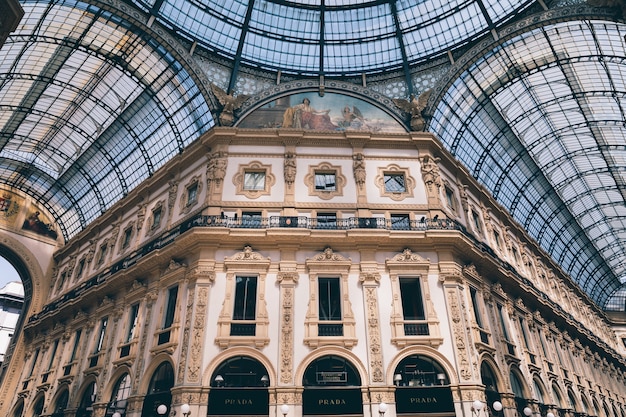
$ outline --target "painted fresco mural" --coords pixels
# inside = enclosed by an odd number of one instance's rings
[[[369,103],[354,97],[333,93],[327,93],[323,96],[319,96],[316,92],[295,94],[277,99],[255,110],[237,125],[243,128],[288,128],[313,130],[386,132],[395,133],[403,133],[407,130],[399,123],[385,112]]]

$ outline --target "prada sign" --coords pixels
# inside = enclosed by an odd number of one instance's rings
[[[397,413],[424,413],[447,412],[454,412],[454,405],[450,388],[446,386],[444,387],[424,387],[420,388],[410,387],[397,387],[396,392],[396,409]]]
[[[209,394],[208,415],[269,415],[269,397],[267,388],[240,388],[236,389],[230,388],[212,388]]]
[[[317,415],[357,414],[363,414],[363,403],[360,388],[327,387],[329,388],[305,388],[303,392],[303,414],[308,415],[312,414]]]

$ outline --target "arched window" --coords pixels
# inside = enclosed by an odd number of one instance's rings
[[[79,407],[76,414],[77,417],[92,417],[93,409],[92,405],[95,400],[96,387],[95,382],[91,382],[84,391],[82,395]]]
[[[34,407],[33,408],[33,417],[37,417],[41,416],[43,412],[44,402],[44,398],[45,397],[41,396],[36,400]]]
[[[498,381],[496,377],[495,373],[491,367],[486,361],[481,364],[481,381],[485,388],[485,393],[487,404],[492,404],[493,402],[500,401],[501,397],[498,388]]]
[[[402,359],[394,371],[396,412],[398,414],[436,413],[442,416],[454,416],[454,404],[449,378],[443,367],[435,359],[422,355],[411,355]]]
[[[52,417],[62,417],[64,416],[64,412],[67,407],[67,405],[69,401],[69,392],[66,388],[58,397],[56,401],[55,406],[53,410]]]
[[[211,380],[212,389],[209,394],[208,415],[235,415],[239,416],[254,415],[269,415],[269,396],[268,387],[270,382],[267,370],[264,365],[254,358],[246,356],[237,356],[224,361],[213,373]]]
[[[361,377],[351,362],[339,356],[329,355],[314,360],[305,370],[302,383],[304,387],[303,396],[303,415],[309,415],[363,414],[363,405],[361,397]]]
[[[115,387],[112,392],[112,395],[108,407],[107,415],[111,414],[112,416],[116,411],[123,417],[125,416],[127,401],[127,399],[130,394],[131,386],[131,382],[129,374],[125,372],[117,381]]]
[[[171,402],[172,396],[170,391],[174,384],[174,370],[169,362],[163,362],[155,371],[152,376],[147,394],[144,400],[141,417],[153,417],[158,415],[157,408],[161,405],[165,405],[167,408],[166,414],[168,414],[171,407]]]
[[[22,416],[24,409],[24,404],[23,400],[20,400],[18,404],[15,407],[13,412],[12,417],[22,417]]]

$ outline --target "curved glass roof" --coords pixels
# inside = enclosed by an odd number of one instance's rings
[[[378,0],[370,1],[348,0],[220,0],[205,2],[194,0],[135,0],[135,3],[154,16],[167,27],[217,53],[253,66],[282,71],[288,73],[333,75],[378,72],[416,63],[468,43],[507,21],[533,2],[528,0]]]
[[[413,92],[420,71],[445,62],[429,75],[437,94],[432,94],[428,129],[439,136],[444,144],[600,306],[612,308],[626,278],[625,131],[626,71],[624,53],[625,25],[591,18],[583,4],[523,20],[524,16],[553,6],[550,2],[526,0],[196,0],[58,0],[22,0],[25,17],[0,50],[0,182],[24,191],[54,214],[66,240],[73,236],[216,123],[212,116],[221,110],[207,88],[208,80],[233,93],[240,77],[249,94],[259,93],[283,73],[294,79],[320,75],[354,82],[355,75],[366,74],[368,81],[391,86],[377,91]],[[191,56],[197,48],[202,58]]]
[[[1,50],[0,71],[0,177],[3,183],[31,194],[55,216],[66,238],[74,235],[214,124],[206,101],[187,71],[159,42],[123,19],[93,5],[77,1],[41,2],[23,3],[25,14],[16,32],[12,33]]]
[[[514,217],[588,294],[602,307],[626,279],[626,113],[626,60],[624,56],[624,37],[626,25],[600,21],[572,21],[541,27],[505,42],[486,54],[463,73],[447,91],[434,112],[430,128],[511,213]]]

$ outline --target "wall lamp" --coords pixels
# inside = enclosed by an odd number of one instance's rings
[[[530,417],[532,414],[533,413],[531,408],[527,406],[523,408],[523,413],[525,417]]]
[[[181,413],[182,413],[184,417],[188,417],[191,413],[189,404],[186,403],[181,405]]]
[[[384,402],[381,402],[378,406],[379,415],[380,417],[384,417],[385,414],[388,409],[388,405]]]
[[[222,376],[218,374],[214,379],[215,382],[217,387],[221,387],[222,386],[224,382],[224,378]]]
[[[491,411],[486,404],[479,400],[474,400],[472,404],[472,412],[475,417],[478,417],[484,408],[487,416],[491,416]],[[492,405],[492,409],[497,412],[501,411],[504,407],[500,401],[495,401]]]
[[[395,374],[393,379],[396,386],[400,386],[400,384],[402,380],[402,375],[398,373],[399,374]]]
[[[285,404],[282,404],[280,408],[281,414],[284,416],[282,417],[286,417],[289,411],[289,406]]]
[[[158,415],[161,416],[165,415],[167,413],[168,409],[168,407],[164,404],[160,404],[157,408],[156,410]]]

